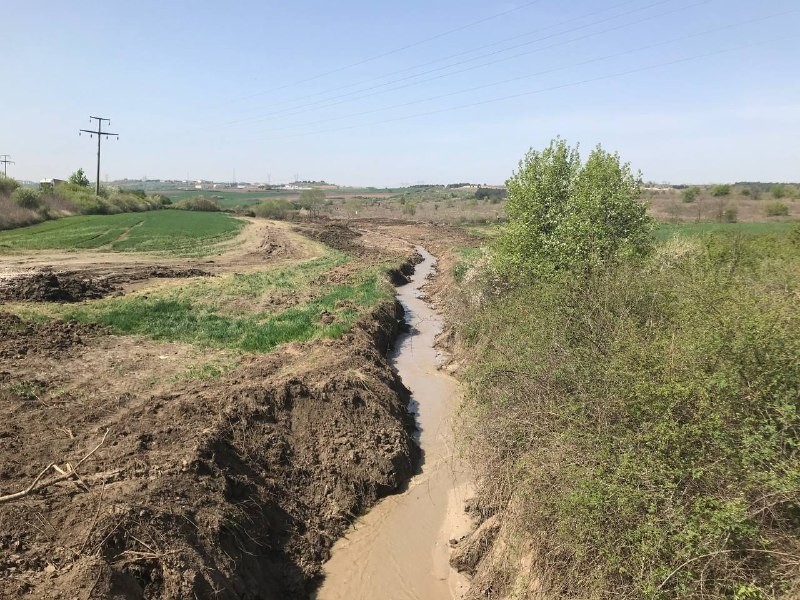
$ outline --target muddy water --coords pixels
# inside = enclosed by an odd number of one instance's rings
[[[459,391],[455,380],[437,369],[441,357],[434,346],[435,337],[441,330],[441,318],[420,296],[420,288],[435,268],[435,258],[423,249],[417,248],[425,260],[417,266],[412,282],[398,289],[398,298],[405,308],[411,332],[399,338],[392,359],[405,384],[412,392],[411,410],[417,414],[419,442],[424,454],[421,472],[412,479],[405,493],[386,498],[356,523],[349,533],[334,546],[331,559],[325,566],[325,579],[316,600],[448,600],[460,598],[466,587],[466,580],[449,567],[449,539],[463,535],[469,530],[463,508],[468,486],[465,470],[455,459],[449,424],[459,400]]]

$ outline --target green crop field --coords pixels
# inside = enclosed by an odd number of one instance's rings
[[[181,256],[198,256],[213,253],[215,246],[236,236],[246,222],[222,213],[212,213],[166,210],[137,213],[126,213],[114,215],[94,215],[70,217],[13,230],[0,232],[0,253],[13,253],[21,251],[52,249],[102,249],[121,252],[145,252],[166,253]]]
[[[669,224],[665,223],[659,224],[654,233],[657,240],[662,241],[669,239],[677,235],[694,237],[710,233],[717,233],[724,232],[745,234],[749,235],[780,234],[785,233],[797,225],[797,222],[785,221],[781,222],[758,222],[736,223],[701,223]]]

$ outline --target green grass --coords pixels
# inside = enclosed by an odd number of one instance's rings
[[[797,223],[783,221],[785,222],[758,222],[736,223],[719,223],[659,224],[654,233],[657,241],[664,241],[677,235],[695,237],[710,233],[729,232],[753,235],[770,234],[781,234],[790,231]]]
[[[377,304],[391,297],[391,289],[387,287],[385,277],[377,270],[371,269],[359,274],[350,285],[323,286],[320,295],[296,306],[273,313],[265,311],[255,314],[227,314],[210,303],[204,303],[201,296],[199,300],[166,296],[136,296],[110,299],[68,310],[63,316],[68,320],[95,323],[110,327],[115,333],[144,335],[155,339],[193,343],[206,346],[238,349],[243,351],[267,352],[286,342],[338,337],[345,333],[360,314],[360,310]],[[325,325],[320,319],[325,312],[335,315],[337,321]]]
[[[128,213],[113,215],[94,215],[70,217],[9,231],[0,232],[0,253],[13,253],[21,251],[52,249],[76,250],[101,248],[122,252],[145,252],[166,253],[181,256],[199,256],[213,253],[217,245],[236,236],[244,225],[243,221],[225,214],[166,210],[140,213]]]
[[[268,352],[285,342],[340,337],[366,311],[393,297],[394,291],[386,275],[388,264],[369,267],[350,274],[340,282],[326,284],[324,276],[333,269],[347,263],[351,259],[342,253],[332,250],[321,257],[292,266],[260,273],[226,275],[218,278],[204,278],[183,286],[173,286],[137,292],[123,297],[109,297],[76,305],[22,303],[5,307],[26,319],[37,320],[58,318],[85,323],[94,323],[109,327],[114,333],[143,335],[155,339],[252,352]],[[333,315],[333,322],[323,324],[322,317],[326,314]],[[275,306],[269,302],[274,297],[283,300]]]

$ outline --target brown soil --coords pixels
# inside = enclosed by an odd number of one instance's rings
[[[60,322],[32,324],[0,311],[0,495],[23,491],[49,463],[73,466],[108,434],[103,444],[79,469],[81,481],[62,481],[0,506],[0,598],[84,599],[309,598],[332,545],[352,521],[383,496],[397,490],[413,473],[419,453],[412,439],[414,423],[407,409],[407,391],[384,358],[401,324],[401,307],[391,303],[377,308],[340,340],[286,345],[267,355],[253,355],[112,335],[100,328]],[[82,254],[49,262],[40,255],[26,267],[52,268],[61,284],[64,272],[117,286],[154,285],[153,278],[205,275],[312,257],[318,248],[283,225],[259,222],[241,247],[212,261],[133,262],[120,265]],[[435,238],[438,232],[421,225],[342,226],[328,223],[308,223],[301,233],[359,256],[358,265],[377,259],[396,261],[398,272],[407,272],[415,258],[410,242]],[[207,380],[192,374],[204,364],[231,364],[223,376]],[[449,257],[460,239],[455,233],[438,245]],[[57,475],[51,470],[40,482],[46,484]]]

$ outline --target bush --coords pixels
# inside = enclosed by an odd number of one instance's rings
[[[74,186],[87,188],[90,186],[90,182],[85,174],[83,169],[79,167],[79,169],[70,175],[68,179],[68,183]]]
[[[30,188],[18,187],[12,194],[12,198],[20,207],[31,210],[38,210],[41,206],[41,201],[40,194],[35,190]]]
[[[773,197],[777,199],[781,199],[787,196],[787,186],[781,184],[777,184],[771,187],[770,191]]]
[[[115,214],[121,212],[119,208],[110,204],[104,199],[94,194],[94,192],[87,187],[74,183],[63,183],[56,186],[53,193],[58,196],[64,198],[77,207],[81,214]]]
[[[721,185],[716,185],[712,187],[711,191],[711,195],[715,197],[722,197],[729,196],[731,192],[731,186],[727,184],[723,184]]]
[[[216,200],[203,196],[198,196],[196,197],[188,198],[176,203],[175,208],[181,210],[185,210],[209,212],[217,212],[222,210]]]
[[[641,200],[641,179],[631,172],[629,165],[621,163],[618,155],[606,152],[599,146],[592,151],[586,162],[582,163],[577,149],[570,148],[564,140],[556,139],[542,152],[531,150],[520,163],[519,169],[507,182],[508,200],[506,206],[508,221],[494,244],[494,266],[510,279],[527,278],[545,278],[561,271],[589,271],[599,266],[625,257],[644,255],[650,248],[652,223]]]
[[[283,199],[270,199],[259,204],[252,208],[254,215],[263,218],[278,220],[284,219],[295,210],[295,206],[290,202]]]
[[[468,374],[468,439],[472,440],[470,463],[477,466],[480,507],[486,516],[503,510],[503,530],[513,537],[503,547],[535,548],[534,564],[526,566],[553,592],[546,597],[630,599],[775,598],[797,577],[795,565],[800,528],[800,470],[798,466],[800,363],[800,315],[795,302],[800,289],[800,246],[785,238],[747,238],[719,234],[698,240],[680,239],[660,247],[642,264],[624,264],[596,271],[586,278],[559,277],[516,289],[472,314],[460,332],[474,363]],[[512,597],[511,590],[499,589],[496,595]]]
[[[766,205],[765,210],[767,216],[769,217],[788,216],[789,212],[789,207],[785,204],[781,202],[774,202]]]
[[[730,207],[723,210],[722,217],[721,221],[728,223],[733,223],[737,222],[738,218],[738,211],[736,207]]]
[[[696,201],[699,196],[700,192],[699,188],[695,186],[690,187],[685,189],[681,192],[681,198],[684,203],[692,203]]]
[[[5,196],[10,196],[19,186],[18,182],[12,178],[7,177],[0,175],[0,195]]]

